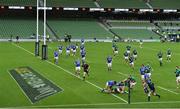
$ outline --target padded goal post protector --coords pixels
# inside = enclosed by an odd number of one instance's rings
[[[37,42],[35,42],[35,56],[39,56],[39,41]]]
[[[42,60],[47,60],[48,58],[48,46],[46,45],[42,45]]]
[[[63,91],[63,89],[62,89],[53,83],[48,79],[41,75],[37,72],[31,68],[29,67],[19,67],[11,70],[9,70],[10,74],[12,77],[17,83],[31,102],[32,103],[38,102],[39,101],[50,96],[58,93],[59,92]]]

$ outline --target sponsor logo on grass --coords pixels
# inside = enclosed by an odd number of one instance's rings
[[[21,88],[25,93],[32,103],[34,103],[43,99],[47,97],[57,93],[63,90],[54,84],[49,80],[44,77],[31,68],[29,67],[20,67],[9,71],[12,76],[16,81]]]

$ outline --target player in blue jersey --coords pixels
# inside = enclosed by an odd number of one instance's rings
[[[80,48],[80,53],[84,50],[85,50],[84,44],[83,46],[81,43]]]
[[[156,96],[159,98],[160,98],[160,95],[156,93],[156,91],[154,83],[150,80],[145,83],[147,84],[149,88],[148,97],[148,101],[150,101],[151,95]]]
[[[117,82],[113,80],[109,81],[107,81],[105,87],[102,91],[103,92],[107,92],[111,93],[112,92],[112,88],[115,84],[116,85]]]
[[[75,61],[75,74],[78,76],[80,76],[81,64],[80,60],[79,59]]]
[[[71,50],[70,46],[67,46],[66,49],[66,55],[69,56],[70,56],[70,48]]]
[[[58,46],[60,56],[61,55],[62,55],[63,50],[63,46],[59,45],[61,46]]]
[[[58,64],[58,59],[59,55],[57,50],[55,50],[54,53],[54,63],[57,64]]]
[[[142,81],[144,81],[145,69],[145,65],[144,67],[143,63],[140,69],[140,73]]]
[[[83,62],[85,62],[86,56],[86,52],[87,51],[83,50],[81,52],[81,57]]]
[[[81,45],[84,45],[85,44],[85,40],[83,39],[81,39]]]
[[[151,79],[151,74],[152,70],[151,66],[149,64],[145,66],[145,72]]]
[[[107,63],[108,71],[111,71],[112,69],[112,60],[113,60],[111,56],[108,56],[107,59]]]
[[[127,52],[127,50],[124,54],[124,58],[127,63],[129,59],[129,56]]]

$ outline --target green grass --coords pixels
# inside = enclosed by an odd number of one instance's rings
[[[167,9],[180,9],[180,4],[179,6],[180,2],[179,0],[151,0],[150,4],[151,4],[153,8]]]
[[[173,107],[180,108],[179,102],[171,102],[174,101],[180,101],[180,91],[176,89],[175,74],[174,75],[175,66],[180,64],[179,57],[180,59],[179,43],[144,43],[142,50],[139,47],[139,43],[118,43],[120,54],[113,58],[113,70],[110,72],[107,71],[105,62],[106,62],[106,56],[112,54],[112,43],[87,43],[85,44],[87,51],[87,60],[91,66],[90,73],[90,77],[87,78],[88,82],[85,82],[73,76],[74,72],[74,60],[78,58],[79,54],[74,57],[66,57],[64,53],[60,58],[58,66],[49,63],[53,61],[53,52],[57,47],[59,43],[49,43],[49,57],[48,61],[43,61],[37,57],[35,57],[28,52],[34,53],[34,43],[21,43],[17,45],[13,43],[0,42],[0,52],[1,50],[0,58],[1,62],[0,64],[1,68],[0,73],[0,87],[1,91],[0,92],[1,96],[0,107],[11,107],[34,106],[42,106],[55,105],[49,107],[104,107],[125,108],[136,107],[171,108]],[[48,79],[49,79],[64,89],[64,91],[49,97],[41,101],[34,104],[31,104],[16,83],[9,75],[8,70],[15,68],[20,66],[30,66]],[[120,103],[126,103],[121,100],[109,94],[101,93],[99,89],[89,83],[92,83],[102,88],[103,88],[107,80],[115,80],[119,81],[125,79],[126,77],[117,73],[117,72],[121,72],[125,74],[131,74],[137,78],[137,83],[136,87],[132,90],[132,103],[131,105]],[[144,93],[141,83],[139,72],[139,68],[142,63],[146,63],[148,62],[151,64],[154,70],[152,75],[152,79],[155,83],[157,92],[161,95],[161,99],[155,98],[157,97],[152,97],[152,103],[147,104],[143,104],[144,102],[147,103],[147,97]],[[125,63],[122,55],[125,50],[125,47],[129,44],[132,46],[132,49],[136,48],[139,54],[138,59],[135,63],[135,69],[134,71]],[[162,50],[164,54],[164,63],[163,67],[159,67],[158,59],[156,55],[159,50]],[[171,49],[173,53],[171,63],[165,61],[165,53],[168,48],[172,48]],[[173,91],[179,94],[177,95],[173,93],[157,88],[157,86],[163,87]],[[118,94],[117,96],[127,100],[127,96],[125,93],[124,95]],[[78,104],[90,104],[88,105],[76,105]],[[113,104],[104,104],[106,103],[115,103]],[[63,46],[68,44],[62,43]],[[140,104],[132,104],[138,102]],[[63,69],[68,70],[68,72],[63,70]]]

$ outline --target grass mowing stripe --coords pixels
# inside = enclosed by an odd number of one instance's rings
[[[180,93],[177,93],[168,89],[165,88],[160,86],[156,86],[161,89],[172,93],[178,95]]]
[[[21,87],[14,78],[14,76],[13,78],[9,71],[7,71],[10,76],[15,82],[21,91],[26,97],[30,102],[32,105],[33,103],[23,90]]]
[[[28,106],[14,107],[6,107],[9,108],[43,108],[54,107],[52,108],[61,107],[68,107],[83,106],[101,106],[116,105],[127,105],[127,103],[96,103],[94,104],[75,104],[61,105],[44,105],[32,106]],[[173,104],[180,103],[180,101],[161,101],[157,102],[132,102],[131,105],[135,105],[148,104]]]
[[[71,75],[80,79],[82,80],[84,80],[71,72],[55,64],[47,60],[46,61],[46,62],[64,71]],[[20,46],[16,46],[18,45],[12,43],[13,45],[31,54],[31,55],[35,55],[33,53]],[[126,103],[127,103],[129,102],[124,99],[114,94],[110,94],[113,96],[125,102]],[[86,82],[91,85],[101,90],[102,88],[86,80],[85,82]],[[40,57],[37,58],[42,59]]]

